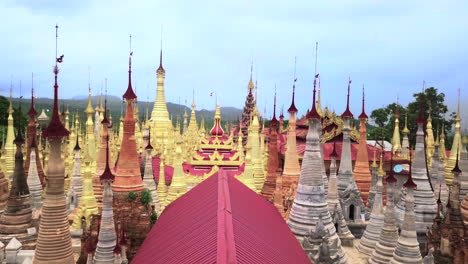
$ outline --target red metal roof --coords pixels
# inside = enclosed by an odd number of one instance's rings
[[[233,177],[228,175],[223,169],[218,172],[169,205],[163,212],[134,258],[132,263],[163,263],[168,264],[175,263],[179,264],[188,263],[246,263],[250,264],[261,263],[310,263],[304,251],[274,206]]]

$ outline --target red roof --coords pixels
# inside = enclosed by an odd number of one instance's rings
[[[220,172],[209,178],[169,205],[163,212],[152,229],[131,263],[163,263],[167,264],[198,263],[311,263],[304,251],[274,206],[251,190],[232,176],[228,176],[224,170],[220,170]]]

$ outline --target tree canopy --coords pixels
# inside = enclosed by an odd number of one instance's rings
[[[439,93],[436,87],[431,87],[422,92],[413,94],[414,101],[410,102],[406,107],[395,103],[390,104],[383,108],[379,108],[372,111],[370,119],[378,126],[369,130],[369,139],[381,139],[383,134],[384,139],[390,142],[394,131],[395,111],[398,107],[400,114],[400,131],[404,128],[405,116],[407,113],[408,125],[410,132],[409,136],[410,146],[414,146],[415,142],[417,126],[416,120],[418,119],[421,103],[423,108],[425,122],[424,129],[426,128],[427,119],[430,113],[432,119],[432,123],[434,132],[434,136],[443,128],[445,129],[446,141],[446,147],[449,148],[452,142],[449,132],[454,122],[455,112],[448,113],[448,109],[445,103],[445,94],[441,92]]]

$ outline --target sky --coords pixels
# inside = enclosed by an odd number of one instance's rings
[[[278,112],[284,106],[285,111],[290,106],[295,56],[297,61],[296,72],[296,104],[301,114],[311,107],[315,57],[315,43],[318,42],[317,71],[321,75],[322,105],[341,113],[345,110],[347,81],[351,78],[351,111],[356,115],[360,113],[362,85],[365,85],[367,112],[396,101],[398,95],[400,103],[404,105],[411,101],[413,93],[421,91],[423,80],[446,94],[449,109],[455,110],[457,100],[457,89],[461,88],[462,102],[468,100],[467,75],[468,66],[467,1],[411,1],[405,0],[385,1],[365,0],[343,1],[277,0],[195,1],[163,0],[103,0],[98,1],[6,0],[0,2],[0,13],[4,22],[0,26],[2,58],[0,73],[0,94],[7,95],[12,81],[14,97],[20,95],[20,80],[22,84],[21,94],[30,96],[31,72],[34,72],[34,84],[38,97],[52,97],[53,75],[52,71],[55,59],[55,23],[59,25],[58,50],[64,57],[59,77],[60,99],[87,95],[89,79],[93,93],[99,93],[104,79],[108,78],[108,94],[121,96],[125,92],[128,77],[129,35],[132,34],[133,66],[133,84],[140,101],[154,101],[156,88],[156,74],[162,35],[163,64],[166,70],[166,100],[191,104],[193,90],[198,108],[214,109],[215,98],[208,95],[216,91],[218,102],[223,106],[243,107],[252,63],[254,80],[258,83],[258,109],[271,117],[275,87],[278,95]],[[468,119],[468,107],[463,104],[463,113]]]

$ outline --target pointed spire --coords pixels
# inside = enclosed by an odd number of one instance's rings
[[[341,115],[343,119],[344,118],[352,118],[353,116],[353,115],[350,110],[349,107],[350,90],[351,79],[349,77],[348,85],[347,100],[347,104],[345,112]]]
[[[276,84],[275,86],[275,91],[274,100],[274,104],[273,117],[270,122],[270,125],[276,127],[278,123],[278,120],[276,118]]]
[[[362,111],[360,115],[359,116],[360,119],[368,119],[368,117],[366,113],[365,112],[365,99],[364,86],[363,84],[362,93]]]
[[[390,167],[390,169],[388,177],[386,178],[386,182],[389,183],[396,183],[397,181],[397,180],[394,176],[393,159],[393,154],[391,151]]]
[[[48,126],[43,132],[42,135],[47,138],[48,137],[64,137],[69,135],[69,132],[64,126],[60,120],[58,105],[58,80],[57,82],[59,72],[58,63],[62,63],[64,55],[61,55],[59,58],[57,55],[57,47],[58,31],[58,27],[56,24],[56,57],[54,69],[54,80],[55,78],[54,85],[54,102],[52,116],[51,121]]]
[[[21,122],[21,118],[19,118],[18,123],[17,134],[15,138],[13,143],[20,147],[25,141],[22,134],[21,127],[22,129]],[[19,107],[18,111],[21,113],[21,102],[20,100]]]
[[[148,139],[148,143],[146,147],[144,148],[147,150],[152,150],[153,148],[151,144],[151,131],[149,131]]]
[[[409,150],[410,160],[410,164],[409,173],[407,181],[403,184],[404,187],[409,188],[415,189],[417,186],[414,182],[412,178],[412,153],[410,148]]]
[[[309,119],[313,118],[316,119],[320,119],[320,116],[317,111],[316,106],[316,87],[317,79],[319,76],[319,74],[316,74],[314,80],[313,98],[313,100],[312,109],[307,113],[306,117]]]
[[[456,156],[456,160],[454,168],[452,169],[452,173],[460,173],[462,172],[459,167],[459,153],[457,152]]]
[[[334,141],[333,145],[333,149],[330,155],[331,158],[335,158],[335,160],[338,156],[337,152],[336,151],[336,142]]]
[[[134,92],[132,87],[131,76],[132,70],[131,72],[131,67],[133,51],[130,51],[129,57],[129,61],[128,80],[128,87],[126,91],[123,96],[124,99],[129,100],[133,100],[137,98],[136,94]],[[130,36],[130,43],[131,41],[131,34]]]
[[[163,57],[162,40],[162,24],[161,27],[161,42],[160,53],[160,57],[159,66],[157,70],[157,74],[163,74],[163,75],[165,74],[165,70],[163,66]]]
[[[294,75],[293,86],[292,101],[291,105],[288,110],[289,113],[297,113],[298,111],[298,110],[295,105],[295,84],[297,80],[296,75],[296,56],[295,58]]]
[[[402,132],[407,134],[411,132],[409,130],[407,126],[408,117],[407,119],[408,115],[407,111],[406,110],[405,117],[405,124],[403,129]]]
[[[76,139],[76,143],[74,149],[76,151],[82,150],[81,149],[79,145],[79,137],[77,133]]]
[[[37,116],[38,113],[37,112],[35,109],[34,96],[34,83],[33,74],[32,72],[32,76],[31,97],[31,105],[29,110],[28,113],[27,113],[30,118],[33,119]]]
[[[425,93],[425,82],[423,82],[423,91],[421,95],[421,99],[419,113],[417,121],[418,124],[423,124],[425,123],[424,116],[424,111]]]
[[[105,169],[103,173],[100,177],[101,182],[104,181],[108,180],[113,182],[115,177],[112,173],[109,166],[109,137],[107,134],[106,141],[106,165]]]
[[[102,119],[101,124],[103,124],[109,126],[110,123],[107,117],[107,77],[106,79],[106,92],[104,100],[104,109],[103,107],[104,116],[103,121]]]

